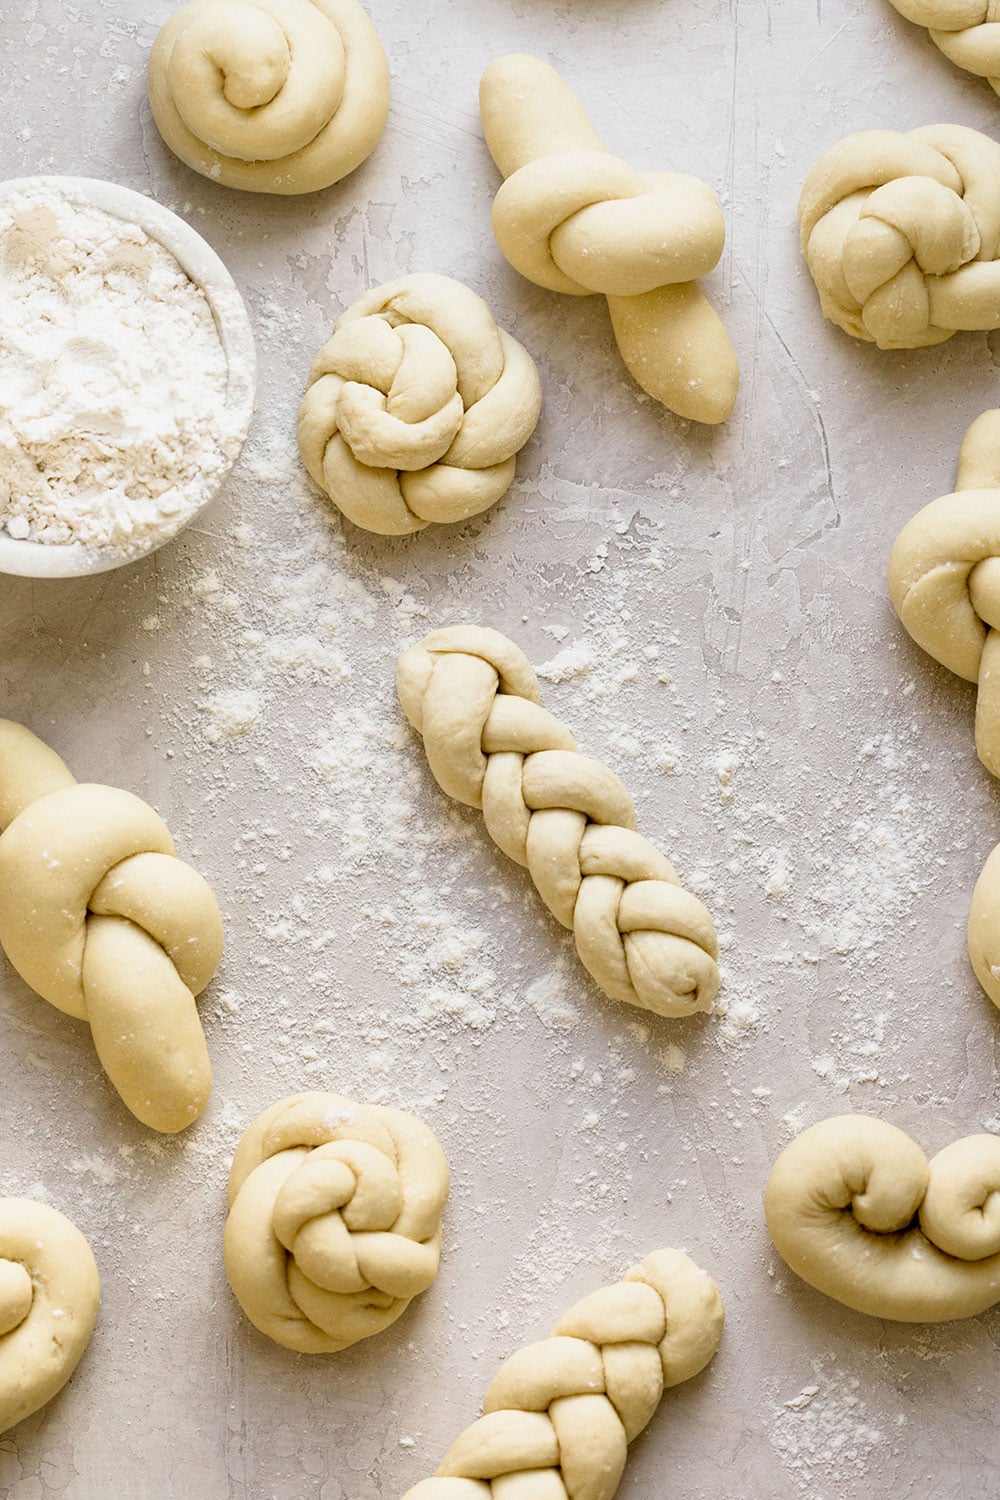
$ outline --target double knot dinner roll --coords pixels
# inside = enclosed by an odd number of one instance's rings
[[[890,0],[896,10],[911,21],[928,29],[931,39],[941,52],[960,68],[979,77],[986,78],[995,91],[1000,93],[1000,7],[995,0]]]

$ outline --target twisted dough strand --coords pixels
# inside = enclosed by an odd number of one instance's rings
[[[664,1389],[692,1378],[710,1362],[720,1342],[724,1316],[720,1292],[712,1279],[679,1250],[659,1250],[628,1271],[623,1281],[586,1297],[567,1312],[549,1338],[521,1349],[504,1364],[486,1394],[482,1417],[458,1437],[433,1477],[409,1490],[403,1500],[563,1500],[612,1500],[619,1486],[630,1442],[645,1428],[659,1405]]]
[[[890,0],[896,9],[910,21],[928,28],[932,42],[958,67],[977,76],[986,78],[994,90],[1000,94],[1000,0]]]
[[[580,754],[569,730],[539,705],[539,685],[524,654],[495,630],[464,626],[435,631],[399,657],[396,688],[406,717],[423,738],[430,769],[444,792],[466,805],[481,809],[491,838],[511,858],[526,868],[546,905],[561,924],[573,930],[581,962],[606,994],[664,1015],[679,1016],[710,1009],[718,987],[717,942],[711,917],[700,901],[681,887],[671,864],[635,830],[634,808],[626,789],[608,768]]]

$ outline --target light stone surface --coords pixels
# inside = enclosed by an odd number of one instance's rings
[[[54,171],[111,177],[177,208],[217,248],[247,296],[261,359],[259,414],[233,483],[194,530],[129,571],[66,584],[0,580],[0,709],[52,741],[79,777],[128,786],[153,802],[223,902],[229,950],[202,1006],[216,1078],[208,1114],[180,1140],[156,1140],[125,1113],[101,1073],[87,1035],[0,970],[2,1192],[45,1195],[82,1228],[101,1263],[105,1310],[86,1360],[58,1401],[0,1441],[0,1492],[12,1500],[393,1500],[426,1474],[469,1420],[502,1357],[551,1326],[566,1306],[661,1244],[685,1247],[720,1281],[730,1321],[710,1371],[671,1394],[633,1453],[621,1495],[738,1500],[995,1500],[1000,1447],[995,1416],[1000,1311],[937,1329],[881,1324],[839,1308],[786,1274],[767,1240],[760,1200],[769,1165],[797,1128],[848,1108],[886,1115],[930,1149],[1000,1122],[995,1055],[1000,1020],[969,972],[962,930],[974,879],[1000,832],[998,793],[973,752],[973,694],[913,647],[891,614],[883,572],[895,531],[922,503],[948,490],[966,423],[997,400],[1000,336],[968,335],[931,350],[881,355],[823,323],[796,243],[795,204],[802,177],[826,145],[852,130],[953,120],[997,134],[1000,103],[880,0],[380,0],[371,7],[393,69],[393,112],[383,144],[353,177],[319,197],[279,200],[228,192],[186,170],[161,146],[144,99],[144,60],[169,3],[20,0],[0,20],[4,175]],[[606,1001],[588,981],[527,882],[436,789],[395,705],[391,678],[398,649],[433,626],[465,618],[503,627],[541,667],[545,702],[634,789],[641,823],[715,912],[723,942],[725,1015],[669,1024]],[[489,58],[511,49],[536,50],[567,73],[608,143],[639,167],[694,171],[718,188],[731,229],[723,265],[703,284],[729,322],[744,374],[736,415],[724,431],[693,430],[642,398],[622,372],[601,301],[560,298],[523,282],[503,263],[488,228],[496,176],[479,135],[475,87]],[[309,364],[340,312],[372,284],[422,268],[466,279],[540,362],[547,404],[508,498],[468,526],[390,542],[352,530],[310,488],[297,462],[292,426]],[[329,1360],[292,1356],[249,1328],[225,1286],[220,1253],[229,1152],[263,1107],[299,1088],[328,1088],[417,1111],[443,1140],[455,1177],[440,1278],[390,1333]]]

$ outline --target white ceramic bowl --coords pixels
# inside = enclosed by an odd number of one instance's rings
[[[196,510],[187,512],[170,535],[159,534],[146,549],[123,551],[111,548],[91,548],[81,543],[49,544],[14,539],[0,529],[0,573],[37,578],[66,578],[108,571],[150,553],[179,533],[212,501],[237,459],[252,418],[256,379],[256,354],[250,322],[244,302],[224,264],[203,238],[182,219],[150,198],[116,184],[98,179],[58,176],[40,176],[0,182],[0,201],[33,188],[44,188],[88,204],[138,226],[170,252],[190,278],[205,292],[228,363],[226,465],[205,488],[204,498]]]

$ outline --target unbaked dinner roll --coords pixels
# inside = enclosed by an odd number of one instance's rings
[[[1000,93],[1000,7],[995,0],[891,0],[897,11],[914,23],[929,29],[931,39],[941,52],[960,68],[979,77],[986,78],[995,91]]]
[[[248,1318],[260,1331],[287,1348],[306,1353],[335,1353],[390,1326],[435,1279],[440,1256],[442,1215],[449,1190],[448,1166],[435,1134],[421,1120],[395,1109],[361,1104],[331,1093],[312,1092],[293,1096],[269,1108],[249,1127],[235,1154],[229,1178],[229,1212],[224,1239],[225,1268],[230,1285]]]
[[[485,143],[504,178],[493,208],[493,228],[500,248],[516,270],[541,287],[578,296],[605,294],[616,339],[628,370],[643,389],[675,413],[703,423],[723,423],[733,411],[739,380],[736,359],[725,327],[695,282],[717,264],[724,246],[725,226],[715,194],[699,179],[681,174],[637,171],[606,151],[574,92],[548,63],[529,55],[511,55],[492,62],[479,87]]]
[[[128,1109],[144,1124],[168,1134],[184,1129],[203,1112],[211,1089],[211,1068],[195,999],[212,978],[221,957],[224,937],[218,905],[204,878],[178,859],[167,827],[149,805],[124,790],[77,783],[57,754],[21,725],[0,718],[0,943],[17,972],[39,995],[66,1014],[88,1022],[102,1066]]]
[[[823,314],[848,333],[885,349],[936,345],[960,330],[990,330],[1000,326],[1000,144],[968,127],[942,124],[900,133],[879,129],[849,136],[827,151],[807,176],[799,200],[801,247],[819,294]]]
[[[1000,1137],[983,1134],[959,1139],[928,1161],[919,1146],[899,1128],[864,1115],[846,1115],[826,1120],[803,1131],[781,1154],[772,1168],[765,1195],[765,1216],[774,1245],[792,1270],[810,1285],[851,1308],[876,1317],[908,1322],[936,1322],[972,1316],[1000,1302]]]
[[[381,138],[389,112],[389,81],[386,61],[377,33],[357,0],[191,0],[161,29],[149,59],[148,86],[153,117],[166,144],[186,164],[212,180],[241,190],[287,195],[313,192],[340,181],[366,159]]]
[[[432,1477],[409,1490],[403,1500],[613,1500],[623,1474],[629,1445],[653,1418],[665,1389],[693,1378],[713,1359],[722,1335],[724,1316],[721,1297],[715,1282],[682,1252],[668,1249],[655,1252],[628,1271],[622,1281],[585,1297],[562,1317],[549,1338],[519,1349],[502,1367],[485,1395],[483,1415],[456,1440]]]
[[[48,1403],[70,1379],[88,1345],[96,1323],[100,1301],[99,1273],[90,1247],[80,1231],[60,1213],[40,1202],[17,1198],[0,1198],[0,1435]]]
[[[536,428],[541,406],[541,387],[536,365],[524,348],[498,325],[486,303],[463,284],[443,275],[421,272],[372,289],[341,316],[334,333],[313,362],[298,422],[299,451],[312,477],[354,524],[384,535],[408,534],[434,523],[458,522],[491,507],[508,491],[515,474],[515,457]]]

